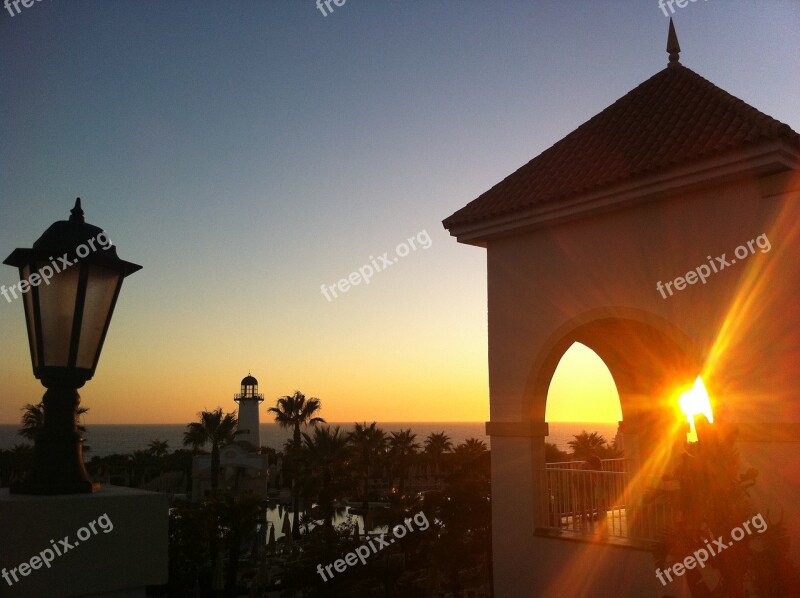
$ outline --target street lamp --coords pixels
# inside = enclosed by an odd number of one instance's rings
[[[19,269],[21,281],[18,286],[23,300],[33,372],[47,390],[43,397],[44,421],[35,441],[35,460],[31,479],[10,491],[21,494],[60,494],[91,493],[99,487],[91,482],[83,462],[82,441],[77,426],[77,409],[81,400],[77,390],[93,377],[123,280],[127,276],[139,270],[141,266],[121,260],[106,233],[101,228],[85,223],[79,197],[68,221],[58,221],[51,225],[30,249],[16,248],[3,263]]]

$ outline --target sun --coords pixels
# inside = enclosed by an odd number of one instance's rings
[[[697,440],[696,431],[694,425],[694,416],[702,414],[706,417],[709,423],[713,423],[713,414],[710,399],[701,377],[699,375],[691,388],[680,395],[678,402],[680,408],[686,416],[687,420],[690,425],[689,441],[693,442]]]

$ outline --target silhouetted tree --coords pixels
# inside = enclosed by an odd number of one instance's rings
[[[718,537],[728,538],[733,529],[752,518],[755,528],[754,506],[747,491],[755,484],[758,473],[753,467],[740,474],[740,458],[735,445],[737,434],[736,429],[724,435],[701,415],[696,418],[697,442],[689,443],[674,474],[664,478],[675,483],[675,489],[652,491],[646,496],[648,501],[669,504],[678,515],[674,523],[666,528],[654,552],[655,563],[661,569],[693,553]],[[730,544],[706,563],[706,568],[715,569],[718,574],[714,587],[709,587],[701,569],[684,569],[691,595],[698,598],[732,597],[737,598],[747,596],[751,587],[757,596],[783,597],[796,596],[800,588],[800,575],[795,565],[789,558],[789,537],[783,521],[765,521],[762,516],[764,528],[754,537],[749,534]]]
[[[27,404],[22,408],[23,414],[21,419],[22,427],[18,430],[18,434],[24,438],[34,442],[44,423],[44,404],[41,402],[37,404]],[[76,417],[79,417],[88,412],[88,408],[80,406],[76,410]],[[86,434],[86,429],[84,425],[80,424],[77,427],[83,439]],[[83,450],[90,450],[85,445]]]
[[[474,438],[469,438],[455,447],[454,452],[459,462],[469,465],[473,463],[488,453],[488,450],[485,441]]]
[[[313,436],[303,433],[304,443],[302,458],[308,466],[311,472],[319,479],[320,485],[318,500],[323,512],[323,523],[326,539],[329,543],[333,541],[333,500],[340,497],[349,486],[349,466],[352,453],[346,436],[340,433],[339,426],[332,429],[327,427],[318,427],[314,429]]]
[[[553,463],[564,462],[568,460],[569,456],[565,451],[560,450],[556,444],[550,443],[545,443],[545,459],[546,463]]]
[[[356,463],[361,469],[363,484],[362,507],[365,519],[369,506],[368,500],[371,467],[380,456],[384,453],[386,445],[386,437],[384,431],[376,426],[376,422],[372,422],[368,427],[364,421],[363,425],[355,422],[353,431],[348,434],[348,440],[353,449],[354,458]]]
[[[146,451],[158,459],[165,457],[168,453],[168,441],[163,441],[156,439],[150,442]]]
[[[299,466],[298,459],[298,454],[301,448],[301,427],[314,426],[319,423],[326,423],[324,419],[316,415],[321,409],[321,401],[317,398],[306,398],[302,392],[296,391],[291,395],[283,396],[278,399],[275,407],[271,407],[267,410],[275,415],[275,421],[279,426],[293,430],[292,450],[287,452],[287,459],[291,463],[293,471],[292,489],[293,509],[296,518],[292,533],[293,538],[298,539],[300,534],[297,522],[299,511],[299,489],[296,479]]]
[[[453,445],[449,436],[443,431],[438,433],[434,432],[430,433],[424,442],[424,451],[430,462],[434,468],[434,478],[437,479],[440,474],[442,455],[453,450]]]
[[[236,433],[237,419],[234,413],[223,414],[221,407],[213,411],[203,411],[198,414],[200,421],[188,424],[184,435],[183,446],[191,446],[196,450],[208,443],[211,443],[211,487],[214,492],[218,487],[220,461],[219,452],[220,447],[233,442]]]
[[[401,430],[398,432],[392,432],[388,440],[389,449],[389,453],[399,473],[399,491],[400,495],[404,495],[405,491],[405,484],[410,463],[419,450],[420,445],[415,442],[416,434],[411,433],[410,429],[406,430]]]
[[[589,433],[585,430],[579,434],[574,436],[568,443],[572,451],[572,455],[575,460],[584,460],[593,455],[600,457],[607,457],[610,449],[606,440],[603,436],[596,432]]]
[[[428,520],[437,522],[439,529],[429,549],[434,565],[444,576],[449,590],[454,598],[461,596],[462,592],[460,573],[462,569],[483,566],[490,567],[491,556],[489,552],[491,541],[490,464],[490,455],[484,442],[472,437],[454,448],[455,467],[447,477],[443,492],[428,493],[425,502],[426,511],[431,509]]]
[[[253,494],[245,494],[226,492],[220,499],[217,510],[219,528],[224,535],[224,543],[227,554],[227,566],[225,574],[225,588],[228,595],[235,596],[241,595],[237,587],[238,570],[242,544],[247,540],[252,538],[255,533],[258,521],[262,513],[260,498]]]

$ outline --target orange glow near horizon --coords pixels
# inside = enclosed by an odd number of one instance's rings
[[[226,412],[236,410],[233,396],[250,366],[265,398],[261,413],[261,422],[272,421],[266,410],[279,397],[297,390],[322,400],[322,417],[333,422],[365,421],[487,421],[489,417],[488,375],[485,356],[460,341],[444,350],[430,350],[413,338],[391,351],[385,340],[364,339],[363,346],[374,347],[370,352],[359,350],[354,352],[330,351],[328,346],[309,346],[304,357],[314,365],[313,369],[278,347],[248,347],[256,357],[246,357],[244,349],[218,355],[200,343],[190,354],[179,350],[179,340],[167,339],[155,349],[137,339],[134,322],[121,316],[106,347],[96,377],[80,390],[83,405],[91,409],[84,419],[85,424],[140,424],[157,423],[184,424],[195,420],[198,411],[222,407]],[[617,422],[621,419],[619,401],[612,376],[603,362],[591,349],[576,343],[564,354],[553,378],[548,396],[548,421]],[[24,322],[18,322],[18,350],[13,354],[16,373],[6,391],[17,399],[0,405],[0,424],[18,424],[24,403],[40,401],[44,390],[30,373],[29,358],[25,351]],[[352,363],[370,364],[360,368],[356,377],[348,376]],[[165,351],[172,355],[168,364],[158,361]]]
[[[572,422],[617,423],[622,420],[621,406],[617,389],[610,371],[601,358],[590,348],[576,341],[564,354],[553,375],[548,391],[545,422]]]

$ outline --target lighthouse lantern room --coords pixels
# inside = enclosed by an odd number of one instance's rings
[[[237,439],[249,442],[253,447],[258,448],[261,446],[260,439],[260,426],[259,405],[264,399],[263,395],[258,393],[258,383],[257,379],[249,374],[241,381],[241,393],[234,396],[234,400],[239,404],[238,417],[238,432]]]

